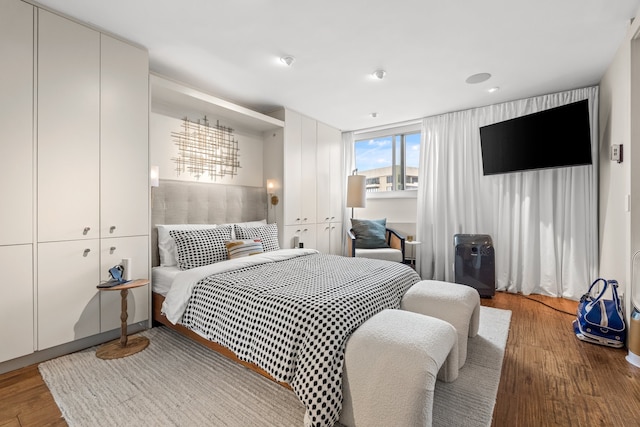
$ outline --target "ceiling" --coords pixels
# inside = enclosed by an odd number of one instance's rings
[[[443,113],[598,84],[624,38],[640,4],[640,0],[531,0],[526,2],[509,0],[464,0],[450,1],[428,0],[325,0],[321,1],[281,0],[41,0],[36,3],[146,47],[149,51],[151,72],[187,83],[213,95],[265,114],[284,106],[343,130],[358,130],[418,119]],[[490,73],[493,77],[481,83],[469,84],[464,81],[476,73]],[[278,60],[283,56],[294,56],[296,61],[289,68]],[[375,80],[370,74],[379,69],[387,71],[384,80]],[[491,87],[499,87],[499,91],[488,93]]]

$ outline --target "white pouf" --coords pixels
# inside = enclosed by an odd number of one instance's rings
[[[343,404],[340,422],[346,426],[385,426],[404,427],[431,426],[433,402],[436,380],[454,381],[458,374],[458,354],[456,330],[451,324],[435,318],[407,311],[387,309],[373,316],[352,333],[346,344],[343,373]]]
[[[442,281],[430,280],[424,280],[415,284],[406,292],[401,301],[401,309],[438,318],[452,324],[457,331],[459,356],[458,360],[460,369],[465,364],[467,356],[467,345],[468,337],[474,337],[478,334],[480,310],[480,299],[478,291],[470,286]]]

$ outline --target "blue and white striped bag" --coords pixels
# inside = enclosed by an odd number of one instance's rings
[[[617,290],[618,284],[616,280],[606,280],[602,278],[598,278],[592,284],[587,292],[582,296],[577,309],[577,318],[573,323],[573,327],[577,337],[584,341],[607,346],[619,348],[624,346],[626,335],[626,326],[623,312]],[[592,292],[599,282],[603,282],[603,287],[595,298]],[[610,293],[611,299],[605,299],[607,289],[610,289]]]

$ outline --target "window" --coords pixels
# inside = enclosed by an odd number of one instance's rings
[[[420,131],[411,131],[409,132],[399,132],[381,136],[378,134],[370,138],[356,140],[354,148],[355,154],[355,163],[359,175],[366,175],[366,184],[367,192],[415,190],[418,186],[418,176],[420,145]]]

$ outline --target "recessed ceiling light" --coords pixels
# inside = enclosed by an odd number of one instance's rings
[[[496,87],[489,88],[488,91],[489,93],[493,93],[498,91],[501,88],[496,86]]]
[[[294,62],[295,62],[295,58],[291,56],[284,56],[280,58],[280,61],[287,66],[291,67]]]
[[[466,79],[466,83],[471,84],[475,84],[483,82],[491,78],[491,74],[487,73],[479,73],[470,76]]]
[[[386,75],[386,71],[379,69],[380,70],[376,70],[371,74],[375,79],[382,80]]]

